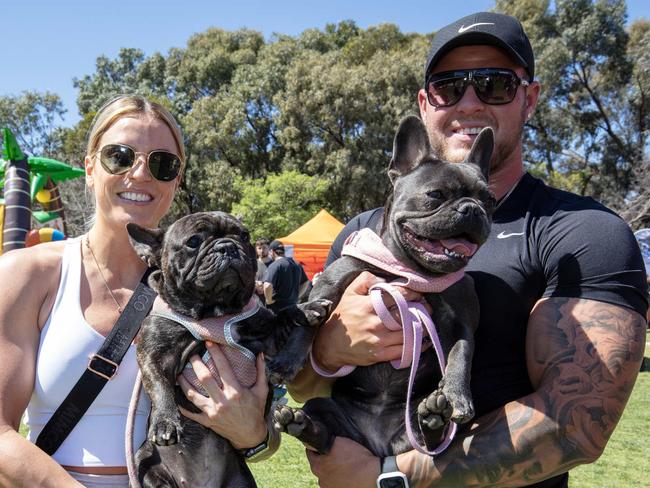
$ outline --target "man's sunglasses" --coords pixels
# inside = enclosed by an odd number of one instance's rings
[[[508,69],[487,68],[460,70],[437,73],[429,76],[426,82],[427,101],[436,108],[452,106],[461,100],[469,84],[473,86],[477,96],[482,102],[492,105],[500,105],[510,103],[514,99],[519,85],[524,86],[529,86],[529,82],[521,78],[513,71]]]
[[[132,168],[135,163],[138,154],[146,154],[147,164],[150,172],[153,177],[160,181],[173,181],[178,175],[181,168],[181,162],[178,156],[170,152],[163,150],[153,150],[149,154],[137,152],[129,146],[124,144],[109,144],[102,147],[99,151],[99,158],[102,165],[107,172],[117,175],[126,173]]]

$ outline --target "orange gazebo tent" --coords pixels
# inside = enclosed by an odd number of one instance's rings
[[[345,225],[339,221],[324,209],[321,209],[319,213],[306,223],[285,237],[277,238],[285,245],[293,245],[293,251],[294,259],[302,264],[308,277],[311,279],[315,273],[322,271],[331,245],[336,237]]]

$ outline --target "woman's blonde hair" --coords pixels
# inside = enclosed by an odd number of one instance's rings
[[[181,161],[181,176],[184,171],[186,163],[186,156],[183,137],[181,130],[173,115],[163,105],[151,101],[140,95],[128,94],[123,94],[109,100],[101,107],[95,116],[89,133],[87,149],[87,155],[91,156],[99,150],[99,142],[101,138],[116,121],[124,117],[145,115],[153,117],[165,123],[172,132],[178,151],[178,155]]]

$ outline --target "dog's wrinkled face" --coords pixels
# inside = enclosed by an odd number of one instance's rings
[[[389,175],[393,184],[393,197],[386,215],[382,239],[398,259],[416,266],[430,273],[449,273],[462,269],[488,236],[496,200],[488,187],[489,164],[494,142],[493,132],[490,128],[483,129],[475,141],[467,158],[462,163],[450,163],[437,159],[432,151],[424,125],[417,117],[408,117],[402,121],[395,137],[393,156],[389,169]]]
[[[255,249],[251,243],[248,231],[239,220],[223,212],[203,212],[189,215],[178,220],[164,232],[159,229],[145,229],[134,224],[126,225],[132,244],[142,259],[159,268],[150,278],[150,283],[173,310],[197,318],[236,312],[242,309],[253,294],[257,266]]]

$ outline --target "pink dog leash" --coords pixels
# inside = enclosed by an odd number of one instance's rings
[[[445,427],[444,438],[441,444],[432,451],[428,451],[419,444],[416,438],[411,425],[411,403],[412,389],[419,362],[424,331],[428,333],[436,353],[441,372],[444,374],[446,367],[446,363],[441,343],[434,324],[423,304],[416,302],[407,302],[394,285],[385,283],[379,283],[371,287],[370,294],[374,309],[386,327],[392,330],[402,329],[404,337],[402,355],[401,360],[390,362],[397,370],[410,366],[405,415],[405,424],[408,438],[412,446],[421,453],[433,456],[441,453],[451,444],[457,429],[456,423],[451,422]],[[382,292],[388,293],[395,301],[400,317],[401,324],[396,322],[384,302]]]
[[[355,257],[399,277],[389,284],[381,283],[371,286],[370,295],[375,312],[382,320],[385,326],[391,330],[402,330],[404,336],[402,354],[400,360],[391,361],[391,365],[397,369],[402,369],[410,366],[405,415],[405,424],[409,441],[416,450],[426,455],[438,455],[449,446],[457,430],[457,425],[452,421],[445,429],[445,435],[441,444],[431,452],[419,445],[415,437],[410,420],[411,416],[410,399],[420,357],[424,328],[431,339],[436,352],[441,371],[444,375],[446,364],[441,344],[434,324],[424,306],[420,303],[406,301],[395,287],[404,287],[423,293],[439,293],[461,279],[465,272],[462,270],[435,278],[424,276],[397,261],[378,235],[369,229],[363,229],[350,235],[343,246],[342,254]],[[344,366],[334,373],[329,373],[318,366],[311,353],[310,358],[313,369],[323,377],[340,377],[351,373],[357,367],[352,365]],[[388,293],[394,300],[400,315],[401,324],[394,320],[384,302],[382,292]],[[462,240],[451,239],[442,243],[450,247],[467,246]]]

